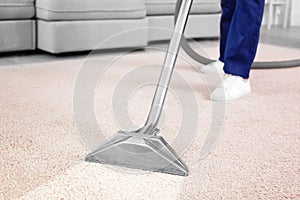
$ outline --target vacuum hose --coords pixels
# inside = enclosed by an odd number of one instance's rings
[[[254,62],[251,68],[254,69],[269,69],[284,68],[299,67],[300,65],[300,59],[295,59],[293,60],[281,61],[261,62]],[[203,64],[208,64],[214,61],[214,60],[207,58],[201,55],[200,55],[192,49],[184,35],[182,36],[181,45],[182,47],[187,54],[196,61]],[[183,0],[177,0],[175,12],[175,24],[177,20],[180,7],[181,4]]]

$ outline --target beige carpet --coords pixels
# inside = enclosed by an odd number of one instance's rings
[[[84,60],[80,59],[69,59],[64,61],[0,67],[0,162],[0,199],[259,199],[300,199],[300,68],[269,70],[252,70],[251,77],[253,92],[248,96],[238,101],[227,104],[222,132],[216,146],[208,156],[202,157],[200,151],[209,129],[212,115],[212,104],[208,99],[208,91],[203,78],[184,61],[180,59],[176,71],[188,81],[195,94],[198,104],[199,120],[195,138],[189,138],[193,142],[181,156],[189,167],[190,174],[187,178],[157,173],[153,173],[88,163],[83,160],[88,151],[81,141],[74,118],[73,109],[73,94],[76,77]],[[98,122],[105,134],[110,135],[117,131],[118,127],[112,114],[111,100],[116,83],[129,71],[141,65],[162,63],[164,54],[150,50],[145,52],[136,52],[120,59],[114,68],[110,68],[102,79],[95,95],[95,111]],[[162,135],[172,144],[181,123],[181,107],[176,95],[176,88],[181,86],[172,81],[172,92],[168,97],[164,115]],[[146,116],[154,86],[148,85],[133,93],[129,103],[130,118],[138,125],[142,124]],[[262,45],[257,60],[279,60],[299,57],[300,49],[287,49],[266,45]],[[107,56],[93,56],[90,60],[101,67],[101,61],[112,58]],[[217,54],[217,49],[215,45],[205,49],[214,58]],[[135,82],[134,76],[131,83]]]

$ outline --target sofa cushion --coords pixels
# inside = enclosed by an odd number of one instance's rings
[[[125,20],[121,19],[117,20],[84,20],[62,21],[53,21],[37,20],[37,25],[38,29],[37,34],[38,43],[38,48],[51,53],[60,53],[78,51],[121,48],[141,48],[147,46],[148,42],[148,29],[144,28],[148,26],[148,21],[145,17],[144,19],[137,19]]]
[[[34,0],[0,0],[0,18],[1,20],[14,19],[29,19],[33,17],[34,17],[35,13],[34,4]]]
[[[144,0],[36,0],[37,18],[47,20],[73,20],[110,19],[135,19],[144,18],[146,14],[145,5]]]
[[[175,13],[176,0],[146,0],[146,5],[147,15],[171,15]],[[191,11],[192,14],[204,14],[217,13],[221,11],[220,4],[220,0],[194,0]]]
[[[36,31],[36,24],[35,20],[27,19],[29,20],[0,20],[0,52],[8,52],[26,50],[34,50],[36,47],[36,39],[35,35]]]

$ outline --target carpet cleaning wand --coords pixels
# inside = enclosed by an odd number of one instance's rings
[[[193,0],[182,1],[178,15],[178,19],[168,48],[155,93],[147,120],[143,128],[129,132],[121,131],[117,132],[109,141],[102,145],[93,152],[86,156],[86,161],[100,163],[109,164],[139,169],[172,174],[184,176],[188,176],[188,168],[171,147],[164,139],[163,137],[156,135],[159,131],[157,127],[162,111],[177,58],[180,47],[181,39],[185,29],[188,17]]]

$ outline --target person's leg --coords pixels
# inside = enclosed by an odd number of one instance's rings
[[[248,79],[251,66],[255,57],[258,43],[259,39],[260,28],[263,14],[264,6],[264,0],[236,0],[236,4],[235,9],[226,39],[225,49],[224,56],[224,73],[242,77]]]
[[[218,60],[203,66],[200,68],[200,72],[206,74],[224,73],[223,66],[224,68],[224,55],[227,39],[228,32],[230,27],[233,15],[235,10],[236,0],[221,0],[221,4],[222,12],[220,24],[220,36],[219,51],[220,55]]]
[[[220,55],[219,60],[223,62],[224,62],[224,55],[227,39],[229,28],[231,24],[233,16],[235,9],[236,4],[236,0],[221,0],[221,4],[222,12],[220,26],[220,48],[219,46]]]

